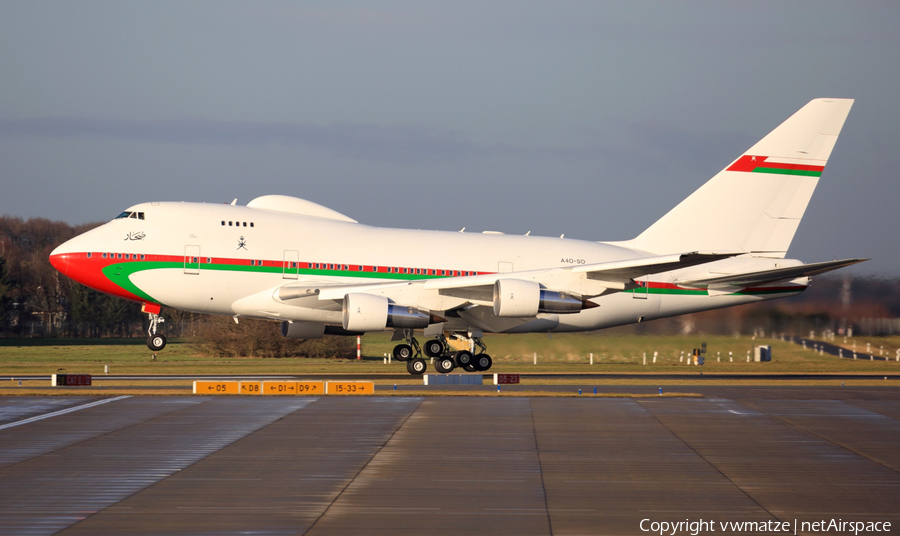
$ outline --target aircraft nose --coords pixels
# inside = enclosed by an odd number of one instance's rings
[[[69,242],[66,242],[54,249],[49,256],[49,261],[54,268],[64,275],[67,274],[69,264],[70,252]]]

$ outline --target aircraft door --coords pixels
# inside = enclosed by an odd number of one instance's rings
[[[185,245],[184,266],[184,273],[194,275],[199,274],[200,256],[200,246],[192,245]]]
[[[285,250],[283,258],[283,279],[298,279],[299,267],[299,251]]]
[[[647,299],[649,294],[649,276],[645,276],[640,278],[636,278],[635,282],[639,286],[632,290],[634,300],[635,299]]]

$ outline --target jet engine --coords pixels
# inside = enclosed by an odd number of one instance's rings
[[[493,310],[495,315],[501,317],[532,317],[540,313],[552,313],[563,314],[580,312],[587,304],[580,298],[564,292],[542,290],[537,282],[512,279],[502,279],[495,282],[493,292]]]
[[[431,320],[431,315],[416,308],[391,304],[386,297],[357,293],[345,295],[342,307],[342,325],[345,330],[356,332],[379,331],[389,328],[397,328],[420,329],[427,327]]]

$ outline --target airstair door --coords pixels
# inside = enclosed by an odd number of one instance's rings
[[[184,273],[195,275],[199,274],[200,254],[200,246],[192,245],[185,245],[184,266]]]
[[[285,250],[283,258],[283,279],[298,279],[299,267],[299,251]]]

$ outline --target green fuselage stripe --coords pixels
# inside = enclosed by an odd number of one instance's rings
[[[764,167],[757,167],[752,171],[755,173],[764,173],[777,174],[801,176],[820,177],[823,171],[802,170],[794,169],[768,168]]]
[[[112,282],[127,291],[150,302],[158,303],[158,301],[146,293],[131,281],[130,276],[140,271],[162,269],[213,271],[277,274],[285,274],[284,268],[277,266],[266,266],[223,264],[190,263],[186,265],[182,262],[136,261],[109,265],[102,269],[104,275]],[[345,270],[311,269],[300,268],[288,270],[286,281],[292,280],[295,273],[299,276],[319,276],[397,280],[415,280],[447,278],[452,276],[372,272]],[[663,288],[652,286],[648,288],[639,288],[628,292],[665,295],[707,296],[709,292],[705,289],[673,288],[669,287]],[[803,287],[789,288],[752,289],[735,292],[734,295],[757,295],[801,292]]]

